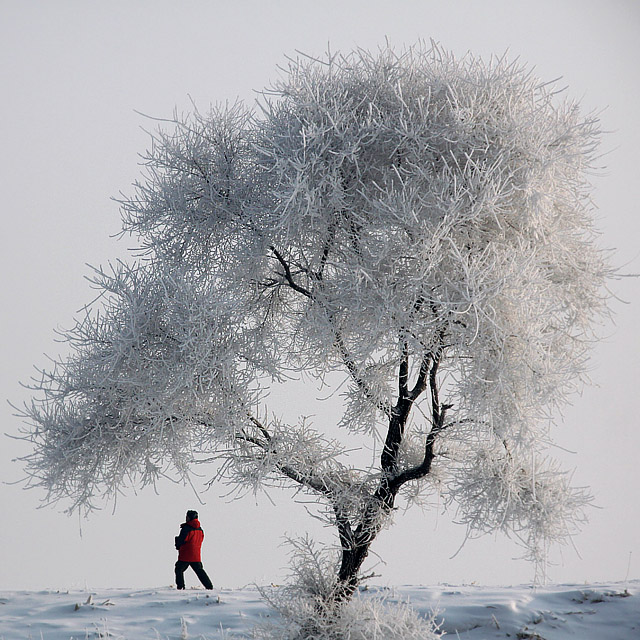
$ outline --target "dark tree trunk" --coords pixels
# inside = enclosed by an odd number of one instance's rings
[[[370,543],[351,549],[342,549],[342,561],[338,576],[337,586],[335,596],[335,601],[339,603],[350,600],[358,586],[359,580],[360,569],[369,552]]]
[[[444,418],[449,405],[440,405],[437,392],[436,375],[441,353],[434,356],[425,356],[415,387],[409,392],[406,383],[407,376],[406,366],[400,366],[400,396],[397,403],[390,412],[387,436],[381,456],[382,477],[375,493],[369,498],[357,528],[353,532],[349,523],[338,518],[338,526],[342,549],[342,557],[334,594],[334,603],[338,604],[350,600],[359,585],[361,567],[369,552],[371,546],[382,526],[384,519],[392,511],[398,491],[406,482],[423,478],[429,474],[434,456],[433,446],[437,436],[445,427]],[[398,468],[398,455],[407,422],[415,400],[423,392],[427,385],[431,386],[432,428],[425,441],[424,458],[418,466],[401,471]]]
[[[361,567],[368,555],[371,546],[378,534],[385,519],[393,509],[396,495],[400,485],[395,486],[389,483],[388,478],[383,478],[378,489],[366,505],[362,520],[352,536],[347,540],[342,535],[342,555],[341,564],[338,574],[334,600],[338,603],[349,600],[353,595],[359,584]]]

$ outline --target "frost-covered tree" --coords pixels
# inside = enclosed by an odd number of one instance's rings
[[[176,117],[153,134],[142,177],[130,197],[122,198],[123,232],[139,238],[139,250],[129,262],[96,271],[93,280],[101,296],[66,334],[71,354],[41,373],[34,401],[24,409],[34,450],[25,462],[33,484],[45,488],[49,500],[70,499],[70,509],[87,509],[130,484],[146,485],[171,469],[186,479],[195,463],[211,462],[216,475],[242,488],[290,485],[317,496],[321,517],[336,528],[341,551],[333,575],[315,574],[309,591],[325,604],[350,600],[371,545],[401,498],[420,504],[438,494],[473,534],[501,529],[522,541],[531,560],[542,561],[549,544],[567,539],[581,520],[589,497],[547,456],[553,415],[582,381],[594,322],[606,309],[607,265],[595,243],[586,175],[594,162],[598,123],[522,67],[500,59],[487,62],[420,46],[397,55],[393,50],[295,61],[252,111],[239,104]],[[338,385],[345,411],[338,426],[285,421],[269,406],[269,388],[301,375],[315,395],[318,383]],[[349,431],[376,452],[369,467],[352,459],[352,440],[341,444],[336,426]]]

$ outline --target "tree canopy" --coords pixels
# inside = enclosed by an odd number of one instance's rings
[[[589,498],[548,456],[549,429],[560,405],[582,384],[595,321],[606,312],[607,263],[595,241],[589,181],[599,138],[598,123],[524,67],[501,58],[485,62],[470,55],[459,59],[439,49],[419,46],[397,54],[391,49],[295,60],[251,110],[239,103],[176,116],[159,127],[144,158],[144,171],[131,196],[120,199],[124,233],[137,236],[140,248],[131,261],[95,270],[93,281],[101,296],[66,334],[71,354],[41,373],[35,400],[25,410],[35,451],[26,462],[33,484],[46,488],[49,500],[66,499],[72,509],[86,509],[127,486],[151,483],[171,468],[185,478],[195,462],[218,460],[217,472],[232,483],[249,488],[281,482],[320,496],[326,520],[337,527],[342,553],[336,576],[337,599],[351,594],[371,544],[401,494],[417,502],[439,493],[473,534],[500,529],[519,538],[533,560],[542,561],[549,544],[571,535]],[[269,406],[268,388],[300,375],[330,384],[338,379],[345,412],[338,426],[354,433],[378,451],[369,469],[356,466],[335,433],[303,420],[285,423]]]

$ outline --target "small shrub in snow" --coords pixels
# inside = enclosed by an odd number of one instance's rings
[[[417,614],[408,604],[391,602],[382,594],[366,591],[357,591],[353,598],[337,602],[334,596],[336,587],[334,576],[339,555],[338,551],[318,550],[310,539],[289,540],[293,550],[290,567],[291,571],[288,586],[260,590],[263,597],[279,615],[278,622],[269,621],[254,629],[253,636],[256,640],[429,640],[439,638],[433,617],[426,619]]]
[[[433,618],[424,619],[406,603],[390,602],[382,596],[358,591],[349,601],[339,604],[325,602],[301,592],[295,593],[287,587],[262,594],[280,616],[279,622],[267,622],[253,630],[253,638],[258,640],[435,640],[440,637]]]

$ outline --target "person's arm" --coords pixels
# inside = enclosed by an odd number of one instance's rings
[[[179,550],[180,546],[186,542],[186,538],[188,534],[192,529],[192,528],[186,525],[183,525],[180,534],[175,539],[175,548]]]

